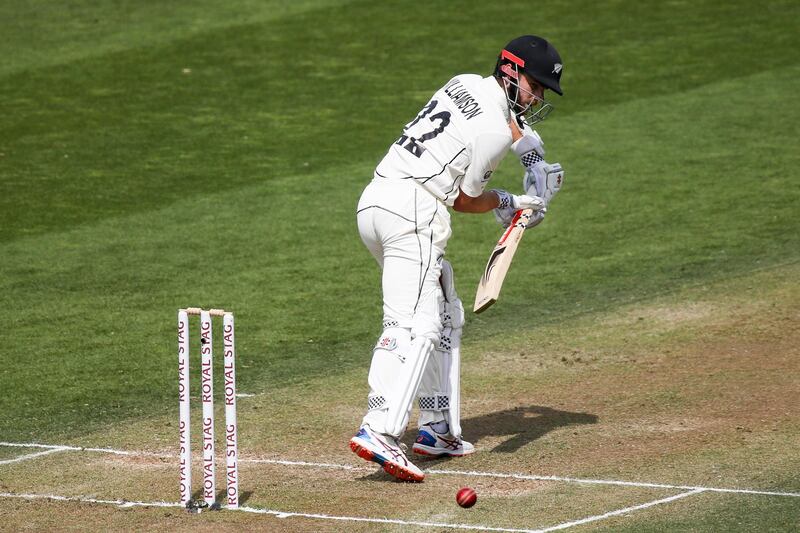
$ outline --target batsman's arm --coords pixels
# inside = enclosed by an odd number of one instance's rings
[[[478,197],[473,198],[461,191],[454,204],[453,208],[458,212],[480,213],[487,212],[494,209],[510,209],[514,211],[525,209],[530,209],[538,211],[544,208],[544,201],[540,198],[536,196],[522,195],[515,195],[503,190],[493,189],[489,191],[485,191]]]
[[[460,212],[471,213],[482,213],[490,211],[498,207],[500,200],[497,194],[493,191],[483,191],[478,197],[472,197],[468,195],[461,189],[454,203],[453,209]]]

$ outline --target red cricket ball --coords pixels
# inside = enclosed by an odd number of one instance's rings
[[[473,489],[468,487],[464,487],[459,490],[456,495],[456,500],[459,506],[465,508],[469,508],[475,505],[477,501],[477,494]]]

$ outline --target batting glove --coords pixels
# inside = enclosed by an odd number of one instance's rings
[[[498,209],[511,208],[515,210],[527,209],[531,209],[534,211],[539,211],[545,207],[545,202],[541,197],[534,195],[527,194],[521,195],[516,195],[512,194],[507,191],[498,189],[491,190],[498,196],[499,200]]]
[[[563,184],[564,172],[560,163],[550,164],[542,160],[527,169],[523,179],[523,189],[530,195],[535,195],[543,199],[545,205],[548,205],[552,199],[558,192]]]
[[[524,135],[511,145],[511,149],[519,156],[521,164],[527,168],[532,166],[536,163],[543,160],[545,152],[542,140],[538,133],[526,126]]]
[[[531,218],[529,224],[525,227],[530,228],[540,223],[544,216],[545,210],[544,200],[538,196],[524,195],[515,195],[503,190],[493,189],[500,199],[500,203],[498,207],[493,210],[496,219],[505,229],[510,225],[517,211],[521,209],[532,209],[535,213]]]

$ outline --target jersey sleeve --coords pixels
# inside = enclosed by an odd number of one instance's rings
[[[472,143],[471,158],[461,186],[462,191],[470,197],[476,197],[481,195],[492,174],[506,154],[511,143],[511,135],[494,132],[488,132],[477,136]]]

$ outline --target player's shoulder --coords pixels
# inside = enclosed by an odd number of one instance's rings
[[[462,73],[454,76],[439,90],[452,93],[464,94],[463,91],[471,91],[475,97],[486,97],[486,91],[482,86],[485,79],[484,77],[478,74]]]
[[[450,79],[437,93],[439,97],[444,99],[450,108],[454,108],[466,124],[484,132],[491,130],[504,131],[508,130],[506,122],[504,106],[506,106],[504,94],[492,77],[486,77],[476,74],[458,74]]]
[[[454,76],[451,80],[459,79],[463,83],[471,86],[479,83],[484,77],[478,74],[466,73],[461,73],[463,74],[458,74]]]

